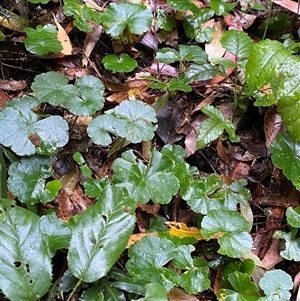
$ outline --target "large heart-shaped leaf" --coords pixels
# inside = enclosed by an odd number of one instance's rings
[[[69,247],[68,260],[69,269],[74,276],[83,281],[90,283],[98,280],[107,274],[113,265],[119,258],[124,249],[133,230],[135,222],[135,218],[133,214],[135,207],[135,203],[132,199],[128,197],[124,190],[113,186],[107,186],[94,205],[81,214],[76,216],[69,221],[72,235]]]
[[[0,204],[0,248],[1,252],[0,261],[1,270],[0,277],[0,288],[9,300],[14,301],[21,301],[19,300],[30,301],[40,299],[48,290],[51,284],[52,278],[52,274],[51,259],[47,247],[47,245],[40,228],[40,220],[38,216],[31,212],[20,207],[4,207],[5,202],[12,204],[11,200],[5,200],[1,199]]]
[[[120,2],[116,3],[110,3],[106,8],[102,16],[103,25],[107,33],[112,35],[114,37],[120,36],[127,27],[131,33],[135,34],[140,35],[147,31],[150,27],[152,19],[152,15],[150,9],[146,6],[135,3],[125,2]]]
[[[16,99],[9,104],[3,111],[0,111],[0,123],[5,125],[6,130],[1,132],[0,139],[0,143],[10,148],[19,155],[31,155],[37,152],[41,154],[50,155],[56,152],[58,148],[64,146],[68,141],[69,136],[68,133],[68,125],[66,121],[59,116],[51,116],[47,118],[39,120],[37,115],[30,110],[39,103],[35,98],[25,97],[21,99]]]

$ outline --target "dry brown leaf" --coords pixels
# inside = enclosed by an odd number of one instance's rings
[[[178,288],[174,288],[168,293],[168,297],[170,301],[201,301],[198,298],[193,295],[187,293],[183,290]]]
[[[103,27],[94,23],[89,25],[93,26],[92,27],[92,31],[87,34],[84,43],[83,50],[86,57],[83,57],[82,61],[82,65],[86,67],[88,63],[88,59],[96,44],[99,40],[103,32]]]
[[[128,248],[132,245],[137,241],[139,241],[143,239],[144,237],[149,236],[158,236],[158,233],[156,232],[152,232],[150,233],[146,233],[132,234],[129,239],[128,244],[127,242],[126,248]]]
[[[220,42],[220,40],[226,31],[224,21],[218,21],[213,24],[213,28],[215,29],[211,42],[205,44],[205,50],[208,55],[209,59],[213,58],[222,57],[224,56],[225,50],[222,46]]]
[[[97,4],[97,3],[92,0],[83,0],[83,3],[84,1],[86,5],[90,8],[100,12],[104,11],[104,8],[103,8]]]
[[[11,99],[5,92],[0,89],[0,109],[4,107],[5,103],[11,100]]]
[[[0,80],[0,89],[2,89],[8,91],[13,91],[22,90],[27,87],[26,81],[24,80]]]
[[[59,52],[65,55],[71,55],[72,53],[72,49],[73,49],[69,38],[66,32],[63,27],[59,24],[54,14],[53,15],[54,21],[57,27],[58,31],[58,33],[56,39],[61,42],[63,49]]]
[[[300,8],[299,3],[294,1],[288,0],[274,0],[273,3],[274,3],[293,12],[296,14],[300,15]]]

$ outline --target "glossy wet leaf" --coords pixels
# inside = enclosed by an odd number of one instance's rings
[[[179,52],[180,60],[182,61],[186,61],[195,62],[199,64],[203,64],[207,62],[208,58],[208,56],[206,52],[200,47],[196,45],[179,45]]]
[[[293,288],[293,282],[291,276],[285,272],[281,270],[275,270],[271,271],[267,271],[260,280],[259,283],[260,287],[262,288],[264,292],[267,296],[271,296],[273,295],[281,298],[283,298],[279,300],[290,300],[291,294],[289,291]]]
[[[40,220],[38,216],[31,212],[20,207],[3,207],[4,200],[2,198],[0,209],[0,234],[1,238],[0,243],[1,254],[0,259],[0,264],[2,271],[0,274],[0,289],[10,301],[18,301],[22,300],[27,301],[37,300],[47,293],[52,281],[52,272],[51,259],[48,250],[47,245],[40,227]]]
[[[145,285],[146,290],[144,298],[137,299],[137,301],[167,301],[169,300],[167,296],[166,290],[165,290],[164,286],[158,283],[150,283]]]
[[[110,70],[117,72],[130,72],[132,71],[138,66],[137,61],[132,58],[127,54],[123,53],[122,53],[118,56],[114,54],[110,54],[106,56],[102,59],[102,63],[104,64],[105,69]]]
[[[163,29],[166,31],[172,31],[172,30],[176,25],[175,19],[171,16],[166,13],[163,9],[159,9],[159,7],[156,11],[157,16],[156,19],[156,23],[158,27]]]
[[[65,100],[64,103],[67,109],[72,113],[76,115],[93,115],[97,111],[101,110],[104,105],[104,101],[103,93],[105,88],[101,80],[95,77],[96,76],[87,75],[81,77],[76,80],[75,86],[78,90],[78,96],[72,95]]]
[[[156,57],[157,61],[162,62],[168,64],[170,64],[180,60],[180,57],[178,51],[172,48],[170,48],[166,47],[161,49],[157,52]]]
[[[287,208],[286,213],[286,217],[289,225],[295,228],[300,228],[300,206],[299,206],[295,208],[289,207]]]
[[[137,159],[132,150],[122,153],[121,158],[116,159],[113,164],[113,169],[114,173],[113,178],[113,183],[116,185],[121,186],[127,189],[129,194],[136,202],[147,203],[150,199],[156,203],[165,204],[169,203],[172,197],[179,190],[179,182],[173,173],[170,165],[170,161],[159,152],[155,150],[152,150],[152,157],[147,167],[142,161]]]
[[[49,202],[54,199],[61,187],[60,181],[56,180],[47,183],[46,185],[46,180],[54,174],[51,167],[51,159],[47,157],[42,157],[36,156],[34,157],[25,157],[18,161],[11,164],[8,170],[9,177],[7,182],[8,184],[8,188],[11,192],[13,194],[18,197],[19,201],[31,205],[37,203],[44,203]],[[46,187],[50,183],[54,184],[54,187]]]
[[[235,258],[240,257],[250,251],[252,247],[252,238],[248,233],[251,227],[250,223],[240,213],[227,210],[210,210],[207,214],[203,219],[201,225],[201,230],[202,234],[205,239],[209,239],[215,235],[219,235],[218,241],[220,245],[219,253]]]
[[[276,136],[270,147],[270,150],[272,154],[272,161],[275,166],[283,170],[283,172],[288,179],[292,181],[295,186],[299,191],[300,187],[300,176],[299,172],[300,164],[300,144],[288,133],[281,133]]]
[[[211,0],[210,3],[210,7],[214,10],[215,14],[219,16],[228,14],[238,3],[239,2],[230,3],[229,4],[227,0]]]
[[[235,142],[239,142],[239,137],[235,133],[234,125],[230,121],[225,119],[222,113],[216,108],[212,106],[204,106],[201,110],[210,117],[201,123],[198,131],[197,142],[197,148],[201,148],[213,141],[219,137],[223,134],[224,130],[228,133],[230,141]]]
[[[191,0],[167,0],[168,4],[174,9],[180,11],[184,11],[188,10],[192,8],[194,4],[193,3]]]
[[[246,274],[236,271],[228,275],[228,280],[231,285],[233,289],[229,289],[223,288],[218,291],[217,295],[220,301],[221,300],[232,301],[236,300],[243,301],[255,301],[259,299],[260,295],[257,286],[251,280],[250,276]]]
[[[74,85],[68,84],[68,79],[64,76],[56,72],[51,71],[49,72],[40,74],[36,76],[32,85],[32,89],[35,93],[37,98],[41,101],[45,102],[49,102],[50,104],[57,105],[63,104],[65,100],[71,97],[76,97],[78,94],[78,89]]]
[[[109,145],[112,141],[109,133],[119,136],[133,143],[138,143],[144,140],[150,140],[153,138],[156,125],[151,124],[156,122],[156,114],[154,109],[140,101],[134,100],[129,101],[125,100],[113,109],[105,112],[105,115],[101,115],[92,120],[89,124],[87,130],[88,134],[92,139],[94,143],[102,145]]]
[[[69,247],[68,258],[68,263],[69,269],[74,276],[82,281],[90,283],[98,280],[102,277],[106,275],[118,259],[123,251],[132,232],[135,224],[135,218],[133,214],[135,207],[135,203],[132,199],[128,197],[124,190],[113,186],[107,186],[95,204],[82,213],[72,218],[69,222],[72,235]]]
[[[68,124],[61,116],[51,116],[43,119],[39,119],[38,116],[30,110],[39,103],[35,98],[25,97],[24,98],[15,100],[4,109],[5,110],[0,111],[0,123],[5,125],[6,130],[1,132],[0,139],[0,143],[7,147],[11,147],[14,152],[19,155],[32,155],[36,153],[48,155],[54,154],[58,148],[63,146],[67,143],[69,138],[68,131]]]
[[[39,25],[34,29],[27,27],[23,29],[27,35],[27,36],[24,42],[27,50],[32,53],[42,56],[48,53],[56,53],[60,52],[63,48],[61,44],[56,38],[58,33],[54,25],[48,24],[44,26]]]
[[[48,249],[52,257],[54,256],[57,250],[65,248],[69,245],[69,243],[71,236],[71,232],[67,225],[67,222],[64,221],[56,216],[56,213],[52,213],[47,215],[42,216],[40,220],[41,226],[41,231],[46,239]]]
[[[280,251],[280,255],[284,258],[288,260],[300,261],[300,238],[297,238],[293,237],[291,232],[288,232],[288,233],[278,230],[274,233],[273,237],[279,239],[283,239],[285,242],[285,246],[284,250]]]
[[[253,47],[246,66],[246,79],[248,85],[253,91],[260,88],[268,83],[270,83],[272,79],[281,75],[277,73],[286,62],[286,60],[291,54],[280,42],[268,40],[263,40],[265,41],[260,42]]]
[[[245,32],[237,30],[230,30],[225,32],[220,41],[222,45],[225,49],[236,57],[239,58],[243,58],[248,56],[251,52],[254,45],[254,42]]]
[[[141,4],[125,2],[121,2],[117,3],[110,3],[106,8],[102,16],[103,25],[106,32],[114,37],[119,37],[127,27],[131,33],[135,34],[140,35],[147,31],[150,27],[151,23],[153,17],[150,10],[148,6],[141,5]]]

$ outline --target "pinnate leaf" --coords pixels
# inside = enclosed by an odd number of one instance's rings
[[[254,45],[254,43],[246,33],[242,31],[234,30],[230,30],[225,32],[221,39],[221,43],[224,48],[229,52],[233,54],[235,57],[239,58],[243,58],[249,56]]]
[[[58,192],[61,188],[61,183],[57,180],[50,182],[46,185],[45,183],[47,179],[53,175],[53,172],[51,166],[51,159],[47,157],[42,157],[36,156],[34,157],[23,158],[19,161],[14,162],[10,166],[8,171],[9,177],[7,182],[9,190],[11,191],[11,193],[18,197],[19,201],[26,203],[30,205],[41,202],[44,203],[49,202],[54,199]],[[49,183],[53,183],[55,187],[48,187]]]
[[[138,143],[144,140],[152,140],[156,126],[151,123],[156,123],[156,114],[153,108],[152,108],[140,101],[134,100],[128,101],[126,100],[113,109],[105,112],[106,115],[101,115],[97,117],[89,123],[87,131],[89,136],[91,137],[94,143],[102,145],[107,145],[111,143],[111,139],[109,133],[119,136],[133,143]]]
[[[106,8],[102,16],[103,25],[107,33],[112,35],[114,37],[119,37],[124,31],[127,27],[129,31],[134,34],[140,35],[147,31],[150,27],[152,19],[152,15],[150,9],[146,6],[135,3],[123,2],[117,3],[110,3]]]
[[[41,230],[39,217],[33,213],[20,207],[3,207],[5,202],[13,203],[10,201],[1,199],[0,216],[0,234],[1,238],[0,243],[1,254],[0,259],[0,264],[2,272],[0,274],[0,288],[9,300],[14,301],[21,301],[19,300],[30,301],[40,299],[48,290],[51,284],[52,278],[52,273],[51,260],[46,243]]]
[[[135,204],[133,200],[127,196],[124,190],[113,186],[107,186],[94,205],[90,207],[81,214],[74,217],[69,221],[72,235],[69,247],[68,260],[69,269],[74,276],[82,281],[90,283],[98,280],[102,277],[106,275],[122,253],[133,230],[135,222],[135,218],[132,213],[135,208]]]
[[[234,125],[230,121],[225,119],[221,112],[216,108],[212,106],[206,106],[201,109],[205,114],[209,115],[210,118],[206,119],[200,126],[198,133],[197,140],[197,148],[201,148],[221,136],[224,130],[228,133],[230,141],[235,142],[239,142],[239,137],[235,133]]]
[[[137,159],[132,150],[129,150],[121,155],[121,158],[116,159],[113,164],[113,169],[114,173],[113,178],[113,183],[119,186],[124,187],[128,190],[129,195],[137,202],[146,203],[151,199],[154,203],[166,204],[170,202],[171,198],[179,190],[179,182],[172,172],[172,168],[168,159],[164,157],[161,153],[155,150],[152,150],[152,156],[148,166],[141,162],[143,161]]]

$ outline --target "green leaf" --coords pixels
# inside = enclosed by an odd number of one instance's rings
[[[51,72],[44,73],[36,76],[32,85],[32,90],[35,92],[36,96],[40,101],[47,102],[56,106],[64,103],[65,99],[67,99],[73,96],[76,97],[78,94],[78,90],[75,86],[68,84],[68,79],[64,76],[56,72],[50,71]]]
[[[206,52],[200,47],[196,45],[179,45],[179,52],[180,60],[183,61],[191,61],[195,62],[199,64],[204,64],[207,62],[208,58],[208,56]]]
[[[152,236],[148,236],[137,242],[129,248],[128,254],[130,258],[126,263],[126,267],[128,271],[133,277],[151,282],[152,283],[159,283],[163,285],[167,292],[178,282],[180,276],[174,271],[163,266],[169,262],[176,257],[177,253],[175,246],[172,242],[167,239]]]
[[[30,28],[25,26],[24,30],[27,36],[24,42],[27,50],[32,53],[42,56],[48,53],[59,53],[63,48],[60,42],[56,38],[58,33],[54,25],[50,24],[46,24],[45,26],[38,25],[35,29]]]
[[[286,211],[286,215],[287,219],[289,225],[295,228],[300,228],[300,206],[297,207],[293,209],[292,207],[288,207]]]
[[[157,283],[150,283],[145,285],[146,290],[145,297],[143,298],[137,299],[137,301],[167,301],[169,300],[165,289],[161,284]]]
[[[52,214],[45,215],[41,217],[41,231],[46,240],[51,257],[53,257],[58,249],[61,249],[67,247],[69,243],[71,236],[71,232],[69,228],[68,227],[66,222],[58,218],[57,217],[55,213],[50,213]]]
[[[230,3],[229,4],[227,0],[211,0],[210,3],[210,7],[214,10],[215,14],[219,16],[228,14],[238,3],[239,2]]]
[[[237,30],[230,30],[225,32],[220,41],[222,46],[229,52],[235,56],[235,57],[240,58],[248,57],[251,52],[254,45],[254,42],[245,32]]]
[[[205,81],[214,78],[217,74],[218,76],[219,72],[217,68],[209,64],[206,64],[200,65],[193,64],[189,66],[185,74],[185,81],[189,83],[195,81]]]
[[[61,185],[57,185],[58,189],[53,191],[48,189],[45,185],[46,180],[54,174],[51,168],[51,159],[46,157],[40,157],[36,156],[34,157],[23,158],[19,161],[15,162],[10,165],[8,172],[9,176],[8,181],[8,187],[12,194],[18,197],[18,200],[29,205],[32,205],[36,203],[43,202],[43,203],[50,202],[56,195],[61,187]]]
[[[108,179],[109,178],[96,179],[92,178],[89,178],[85,181],[84,186],[85,192],[89,197],[94,198],[95,198],[100,196],[103,190],[110,182]]]
[[[39,4],[38,3],[46,4],[51,0],[29,0],[30,4],[31,3]]]
[[[152,155],[148,166],[142,163],[142,161],[137,159],[132,150],[130,150],[123,153],[120,158],[115,160],[112,167],[114,172],[113,179],[113,183],[119,186],[124,187],[128,190],[129,195],[137,202],[146,203],[151,199],[155,203],[165,204],[169,203],[172,197],[179,190],[179,182],[172,172],[169,160],[156,150],[152,150]]]
[[[1,126],[6,128],[6,131],[2,131],[0,138],[0,143],[7,147],[11,147],[13,151],[19,155],[30,155],[37,153],[48,155],[54,154],[58,148],[64,146],[68,141],[69,136],[68,133],[68,123],[59,116],[51,116],[47,118],[39,120],[37,115],[30,110],[39,103],[36,99],[28,97],[23,97],[25,98],[13,100],[4,110],[0,111],[0,122]]]
[[[116,54],[111,54],[106,56],[102,59],[102,63],[104,64],[105,69],[114,71],[119,72],[130,72],[134,70],[138,65],[136,61],[127,54],[121,52],[120,56],[114,55]]]
[[[135,3],[117,2],[119,3],[110,3],[106,8],[102,16],[103,25],[106,32],[114,37],[119,37],[123,32],[127,27],[131,33],[135,34],[140,35],[147,31],[150,27],[152,19],[153,18],[150,9],[146,6]]]
[[[192,91],[192,89],[190,85],[186,83],[184,79],[178,78],[173,78],[168,84],[168,88],[166,88],[170,91],[180,91],[187,92],[187,93]]]
[[[272,161],[275,166],[283,170],[283,172],[288,179],[292,181],[295,186],[299,191],[300,187],[300,176],[299,172],[300,164],[300,144],[296,142],[294,138],[290,134],[286,133],[281,133],[276,136],[270,147],[270,150],[272,154]]]
[[[250,88],[253,91],[260,88],[268,83],[270,83],[272,79],[277,77],[279,71],[284,64],[286,64],[286,60],[291,54],[280,42],[268,40],[265,40],[254,45],[250,54],[248,60],[246,67],[246,77],[247,83]]]
[[[162,48],[157,52],[156,56],[156,60],[163,63],[168,64],[170,64],[180,60],[180,57],[178,51],[172,48],[168,48],[168,47],[166,48]]]
[[[290,300],[291,295],[289,291],[293,288],[293,282],[291,276],[285,272],[281,270],[275,270],[271,271],[267,271],[260,280],[259,283],[260,286],[263,290],[266,295],[272,295],[280,297],[280,298]]]
[[[69,269],[73,275],[82,281],[89,283],[94,282],[106,275],[113,265],[119,258],[125,247],[134,227],[135,222],[135,218],[132,212],[135,208],[135,203],[126,195],[122,189],[112,186],[106,187],[96,203],[81,214],[76,216],[69,221],[72,235],[69,247],[68,260]]]
[[[157,13],[156,21],[157,27],[166,31],[172,31],[173,29],[176,25],[175,19],[173,18],[169,15],[162,9],[156,9],[156,15]]]
[[[5,36],[3,32],[0,30],[0,41],[4,41],[5,40]]]
[[[66,108],[72,113],[76,115],[92,115],[96,112],[102,109],[104,105],[104,101],[103,93],[105,88],[101,80],[93,76],[89,75],[85,75],[77,79],[75,86],[79,89],[79,94],[77,97],[72,94],[64,101]]]
[[[191,9],[194,5],[192,1],[190,0],[167,0],[168,4],[174,9],[178,11],[185,11]]]
[[[101,15],[99,12],[95,11],[88,7],[84,4],[77,0],[65,0],[64,3],[63,10],[65,15],[68,16],[74,16],[75,18],[74,25],[79,29],[84,32],[88,32],[92,31],[92,27],[90,25],[88,21],[94,21],[95,23],[100,24],[101,20]]]
[[[91,137],[94,143],[102,145],[108,145],[112,141],[108,132],[121,137],[133,143],[138,143],[144,140],[150,140],[154,137],[154,132],[157,126],[151,124],[156,122],[156,114],[154,109],[140,101],[134,100],[128,101],[124,101],[113,109],[105,112],[106,115],[101,115],[97,117],[89,123],[87,130],[88,135]]]
[[[40,228],[40,222],[39,217],[29,211],[19,207],[15,207],[7,208],[3,207],[1,199],[0,216],[0,251],[1,249],[0,264],[2,272],[0,275],[0,288],[9,300],[14,301],[21,301],[19,300],[30,301],[40,299],[48,290],[51,284],[52,278],[51,258],[48,251],[47,246]]]
[[[234,300],[245,301],[255,301],[259,299],[260,295],[258,292],[258,288],[256,286],[251,280],[250,276],[246,274],[236,271],[236,272],[229,274],[228,279],[231,285],[235,291],[234,291],[230,289],[225,289],[223,288],[218,291],[217,296],[219,300],[234,301]]]
[[[198,149],[203,147],[207,144],[213,141],[222,135],[224,129],[229,135],[230,141],[235,142],[239,142],[239,137],[235,133],[234,125],[230,121],[225,119],[222,113],[216,108],[212,106],[205,106],[200,110],[211,117],[200,124],[197,139],[197,147]]]
[[[252,247],[252,237],[246,232],[249,232],[251,227],[250,223],[239,213],[230,211],[226,209],[221,210],[212,210],[207,213],[207,216],[204,217],[201,224],[201,232],[204,238],[208,240],[215,235],[219,235],[218,241],[220,245],[219,253],[231,257],[235,258],[240,257],[250,251]]]
[[[280,254],[282,257],[288,260],[300,261],[300,238],[294,238],[291,233],[292,232],[287,233],[278,230],[274,233],[273,237],[279,239],[284,239],[285,241],[285,250],[281,251]]]

